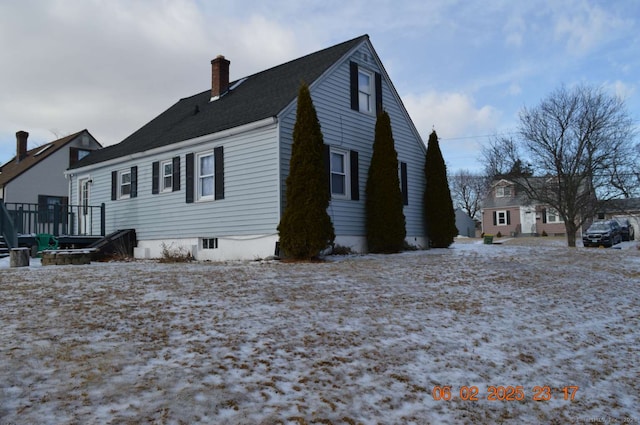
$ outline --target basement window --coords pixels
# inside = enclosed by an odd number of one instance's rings
[[[205,249],[217,249],[218,247],[218,238],[202,238],[202,248]]]

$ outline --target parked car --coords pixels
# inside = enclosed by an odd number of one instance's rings
[[[583,235],[583,244],[585,247],[592,246],[601,246],[610,247],[621,242],[622,238],[619,222],[612,220],[604,221],[594,222]]]
[[[633,225],[630,223],[629,219],[617,219],[618,224],[619,223],[621,231],[621,236],[623,241],[631,241],[635,240],[635,233]]]

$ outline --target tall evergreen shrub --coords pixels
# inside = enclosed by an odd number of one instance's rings
[[[286,257],[304,260],[308,260],[318,256],[320,252],[332,244],[335,237],[333,225],[327,211],[330,200],[330,192],[329,181],[325,170],[323,154],[323,136],[308,86],[304,83],[299,89],[296,118],[293,134],[293,141],[289,174],[286,180],[286,206],[278,227],[281,249]]]
[[[366,188],[366,224],[368,251],[376,253],[389,253],[398,252],[403,249],[406,233],[402,196],[398,173],[398,163],[397,154],[395,150],[389,114],[385,111],[378,115],[376,123],[372,158],[368,173],[368,178]]]
[[[446,248],[452,244],[458,232],[455,223],[455,215],[450,191],[447,179],[446,166],[439,146],[437,134],[434,130],[430,135],[428,142],[425,164],[425,170],[426,184],[424,200],[424,207],[427,233],[427,237],[431,247],[440,248]]]

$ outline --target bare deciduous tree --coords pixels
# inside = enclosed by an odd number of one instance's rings
[[[485,175],[478,173],[473,173],[468,170],[459,170],[449,178],[451,189],[451,193],[453,200],[455,206],[462,209],[472,218],[476,218],[482,207],[482,201],[488,190],[490,181]]]
[[[513,181],[532,199],[556,209],[565,224],[568,245],[574,247],[576,243],[576,233],[585,222],[593,217],[604,202],[616,198],[633,196],[637,191],[637,172],[640,156],[633,121],[628,114],[624,100],[609,94],[602,88],[581,85],[571,88],[562,87],[549,95],[536,107],[523,109],[520,114],[518,141],[507,142],[502,138],[491,150],[496,155],[500,152],[510,152],[509,158],[527,158],[532,175],[522,175]]]

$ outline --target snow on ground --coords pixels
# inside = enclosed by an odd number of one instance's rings
[[[439,424],[640,423],[640,252],[629,242],[622,250],[570,248],[554,242],[532,245],[524,239],[512,239],[500,245],[484,245],[473,240],[457,242],[450,249],[409,252],[396,255],[339,256],[322,263],[248,262],[169,264],[151,262],[95,263],[85,266],[40,266],[36,260],[29,268],[7,268],[8,260],[0,260],[0,424],[117,424],[128,423],[189,424]]]

